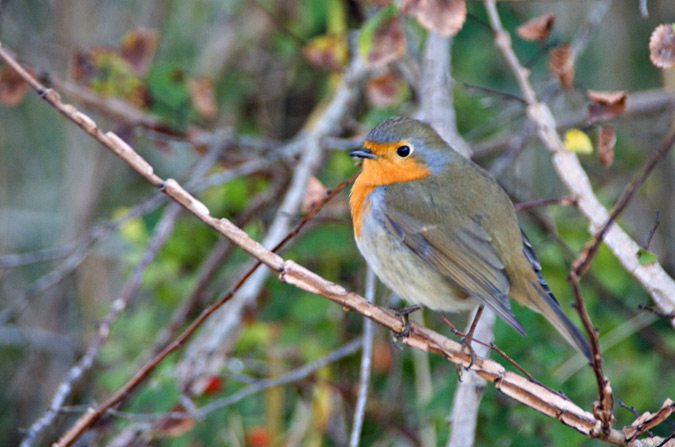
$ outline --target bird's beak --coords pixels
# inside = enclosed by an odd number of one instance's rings
[[[356,149],[351,151],[349,154],[350,156],[355,157],[366,159],[373,159],[377,158],[375,154],[369,149],[363,148],[359,148],[361,149]]]

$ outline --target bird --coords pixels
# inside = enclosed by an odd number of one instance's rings
[[[362,169],[352,186],[349,199],[355,240],[360,252],[382,282],[402,298],[416,305],[440,312],[459,312],[471,310],[479,305],[490,309],[522,335],[526,335],[525,329],[512,310],[509,297],[543,315],[578,352],[591,361],[592,357],[590,344],[565,314],[541,273],[541,266],[525,233],[521,230],[512,201],[495,179],[485,170],[450,147],[429,124],[408,117],[392,117],[381,122],[368,133],[362,147],[349,152],[350,156],[362,159]]]

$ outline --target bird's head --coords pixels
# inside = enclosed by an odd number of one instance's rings
[[[433,128],[423,122],[409,118],[395,117],[383,121],[369,132],[362,148],[351,151],[349,155],[364,159],[363,166],[362,181],[372,185],[379,185],[421,179],[441,169],[452,157],[458,155],[440,137]]]

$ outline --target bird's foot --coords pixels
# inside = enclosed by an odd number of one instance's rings
[[[474,363],[476,358],[476,354],[472,347],[471,348],[471,343],[473,340],[472,334],[468,334],[461,339],[462,351],[470,356],[470,364],[463,369],[470,370]]]
[[[476,358],[476,354],[471,345],[475,329],[484,309],[484,305],[480,305],[477,309],[472,322],[469,330],[466,335],[462,338],[461,342],[462,348],[462,352],[467,353],[470,357],[470,361],[469,365],[464,368],[467,370],[471,369],[474,363]]]
[[[414,305],[392,310],[401,318],[404,326],[403,330],[397,333],[394,331],[393,336],[394,340],[397,345],[401,342],[402,339],[406,337],[410,334],[411,328],[409,318],[410,314],[423,308],[423,306],[419,305]]]
[[[469,365],[465,366],[458,364],[455,365],[458,379],[459,382],[463,382],[462,381],[463,372],[470,370],[474,363],[476,358],[475,352],[471,346],[472,339],[468,335],[464,337],[460,341],[462,348],[462,352],[468,354],[470,357],[470,361]]]

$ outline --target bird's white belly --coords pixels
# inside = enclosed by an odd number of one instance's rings
[[[478,303],[475,299],[458,296],[448,280],[444,278],[416,255],[406,246],[392,235],[381,224],[369,225],[365,220],[361,230],[361,236],[356,241],[361,253],[383,283],[400,296],[414,304],[419,304],[436,311],[455,312],[467,311],[473,309]],[[375,217],[367,216],[366,221]]]

